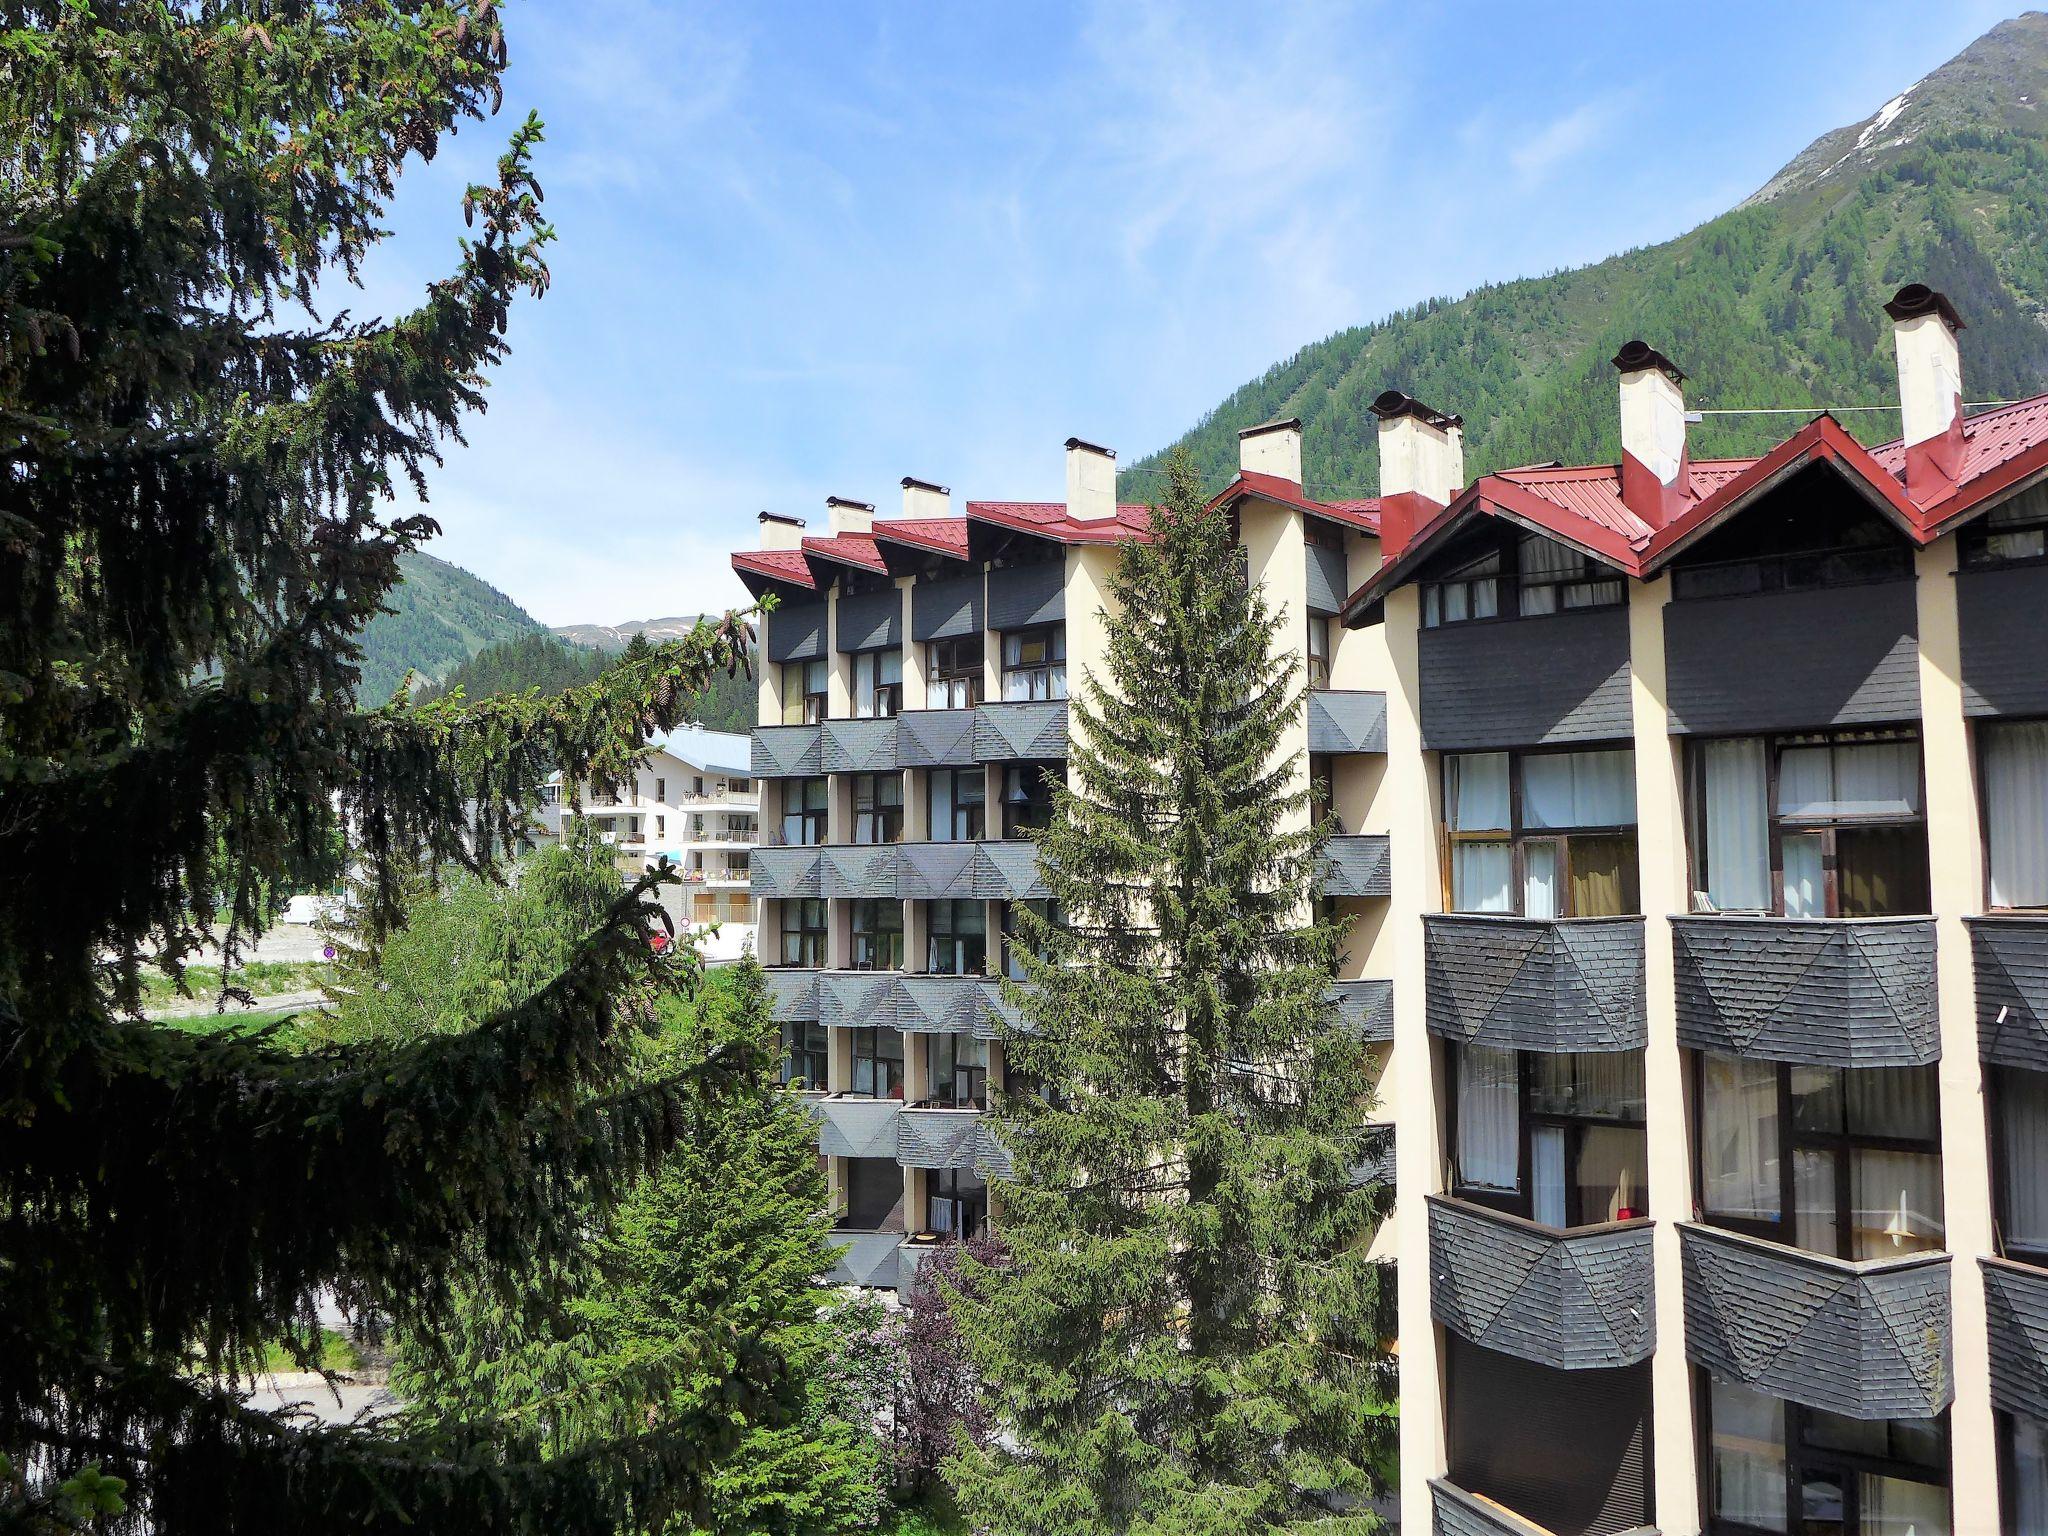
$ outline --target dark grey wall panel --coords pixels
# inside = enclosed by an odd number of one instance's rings
[[[1648,1039],[1644,987],[1644,927],[1642,918],[1543,920],[1458,914],[1424,915],[1427,1027],[1431,1033],[1467,1043],[1544,1052],[1598,1051],[1642,1048]]]
[[[983,1115],[977,1127],[972,1167],[986,1180],[1013,1178],[1014,1162],[1011,1152],[1001,1139],[993,1115]]]
[[[914,900],[983,899],[977,879],[978,843],[955,841],[951,842],[909,842],[901,844],[900,891],[904,898]]]
[[[1017,701],[982,704],[975,710],[974,753],[976,761],[1034,760],[1060,759],[1068,756],[1068,704],[1064,701]]]
[[[1308,694],[1308,751],[1313,754],[1358,753],[1386,753],[1386,704],[1384,694],[1370,691],[1316,690]]]
[[[1425,749],[1465,750],[1618,739],[1632,736],[1627,609],[1616,608],[1426,629],[1420,635],[1421,725]]]
[[[2048,714],[2048,620],[2048,566],[2036,565],[1996,570],[1960,572],[1956,578],[1965,713],[1974,716],[2035,716]]]
[[[905,768],[972,766],[977,760],[974,753],[976,711],[968,709],[932,709],[908,711],[897,716],[899,765]]]
[[[1391,1041],[1393,1037],[1393,998],[1391,981],[1379,979],[1356,979],[1332,983],[1331,996],[1341,1019],[1364,1039],[1370,1041]]]
[[[1647,1220],[1603,1225],[1566,1234],[1458,1200],[1428,1196],[1432,1314],[1447,1327],[1476,1344],[1562,1370],[1616,1368],[1648,1359],[1655,1347],[1652,1223]]]
[[[1064,620],[1064,558],[992,569],[988,574],[987,621],[989,629],[1008,630]]]
[[[985,587],[982,573],[976,573],[916,584],[912,589],[912,640],[920,642],[977,635],[986,627]]]
[[[1965,919],[1971,935],[1980,1057],[1989,1063],[2048,1072],[2048,917],[1984,916]]]
[[[1687,1357],[1721,1377],[1772,1395],[1861,1419],[1935,1416],[1953,1399],[1952,1340],[1948,1254],[1922,1255],[1901,1261],[1852,1263],[1701,1225],[1680,1223]]]
[[[821,598],[808,601],[782,601],[766,619],[766,644],[768,660],[773,663],[824,658],[826,651],[827,602]]]
[[[892,586],[883,590],[840,598],[837,607],[836,649],[843,652],[854,652],[900,645],[903,639],[902,610],[902,592]]]
[[[1986,1286],[1992,1399],[1999,1408],[2048,1422],[2048,1270],[1985,1256],[1979,1260]]]
[[[1343,552],[1311,543],[1307,547],[1307,607],[1310,614],[1331,615],[1339,612],[1348,593],[1347,561]]]
[[[1812,591],[1672,602],[1665,609],[1668,701],[1672,734],[1746,733],[1913,720],[1919,716],[1916,585],[1910,580]]]
[[[1322,861],[1323,893],[1328,896],[1358,898],[1383,897],[1390,894],[1390,867],[1389,838],[1384,834],[1347,834],[1333,836],[1328,840]]]
[[[988,1014],[988,982],[976,976],[904,975],[897,980],[896,1026],[906,1032],[976,1034],[984,1028]]]
[[[1802,920],[1768,917],[1682,916],[1672,919],[1676,971],[1678,1039],[1684,1046],[1776,1061],[1843,1067],[1926,1065],[1940,1059],[1941,1035],[1935,980],[1935,931],[1932,919]]]
[[[817,725],[757,726],[752,733],[749,770],[754,778],[774,778],[818,775],[823,771],[821,749],[821,727]]]
[[[1397,1175],[1397,1136],[1395,1124],[1383,1122],[1369,1122],[1366,1127],[1366,1156],[1352,1171],[1351,1182],[1356,1186],[1378,1183],[1386,1185],[1390,1202]]]

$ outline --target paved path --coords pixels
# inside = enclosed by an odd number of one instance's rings
[[[209,989],[189,999],[181,999],[169,1004],[145,1010],[145,1017],[154,1020],[193,1018],[214,1014],[217,1010],[226,1016],[248,1013],[269,1013],[291,1009],[311,1010],[324,1005],[327,996],[319,990],[298,990],[277,994],[256,996],[252,1005],[245,1006],[231,999],[220,1009],[218,996]]]

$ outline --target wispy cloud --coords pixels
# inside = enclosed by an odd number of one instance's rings
[[[1565,164],[1589,152],[1606,138],[1622,113],[1626,97],[1616,94],[1587,101],[1523,138],[1509,151],[1509,162],[1526,186],[1540,183]]]

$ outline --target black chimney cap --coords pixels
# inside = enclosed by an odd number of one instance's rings
[[[1917,282],[1903,286],[1883,308],[1894,321],[1903,321],[1932,313],[1939,314],[1952,331],[1959,332],[1967,327],[1946,295],[1922,283]]]
[[[1633,339],[1622,346],[1612,360],[1613,367],[1624,373],[1636,372],[1654,368],[1664,373],[1675,382],[1682,382],[1687,376],[1663,354],[1639,339]]]

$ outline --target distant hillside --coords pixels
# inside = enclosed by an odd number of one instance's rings
[[[1963,342],[1966,396],[1975,402],[2048,390],[2048,93],[2048,16],[2032,13],[2001,25],[1863,121],[1820,138],[1740,207],[1672,241],[1573,271],[1485,287],[1457,300],[1439,299],[1311,345],[1236,391],[1183,438],[1208,484],[1236,472],[1236,430],[1274,417],[1301,416],[1308,489],[1332,496],[1377,490],[1376,423],[1366,405],[1390,386],[1465,417],[1467,475],[1538,460],[1613,461],[1619,454],[1612,356],[1622,342],[1639,335],[1687,370],[1690,406],[1828,406],[1892,401],[1897,387],[1883,302],[1902,283],[1919,279],[1949,293],[1970,328]],[[1698,456],[1752,453],[1787,435],[1797,417],[1709,417],[1692,431]],[[1872,443],[1898,435],[1895,412],[1845,413],[1844,425]],[[1139,500],[1157,490],[1158,453],[1127,469],[1121,491]]]
[[[375,617],[363,632],[363,681],[358,695],[365,704],[381,703],[400,685],[409,667],[431,681],[440,679],[457,665],[486,646],[542,629],[540,625],[511,599],[466,570],[427,554],[415,552],[400,557],[404,579],[385,599],[393,611]]]
[[[616,658],[616,652],[568,644],[547,631],[537,630],[486,648],[455,666],[443,680],[423,690],[422,698],[438,697],[460,687],[468,700],[537,690],[549,697],[592,680]],[[685,711],[689,722],[711,729],[746,734],[756,722],[757,686],[752,677],[719,675],[703,688]]]
[[[552,633],[569,643],[614,652],[622,650],[634,635],[643,634],[654,643],[680,638],[688,634],[698,621],[698,616],[681,616],[627,622],[619,625],[581,624],[554,627]]]

